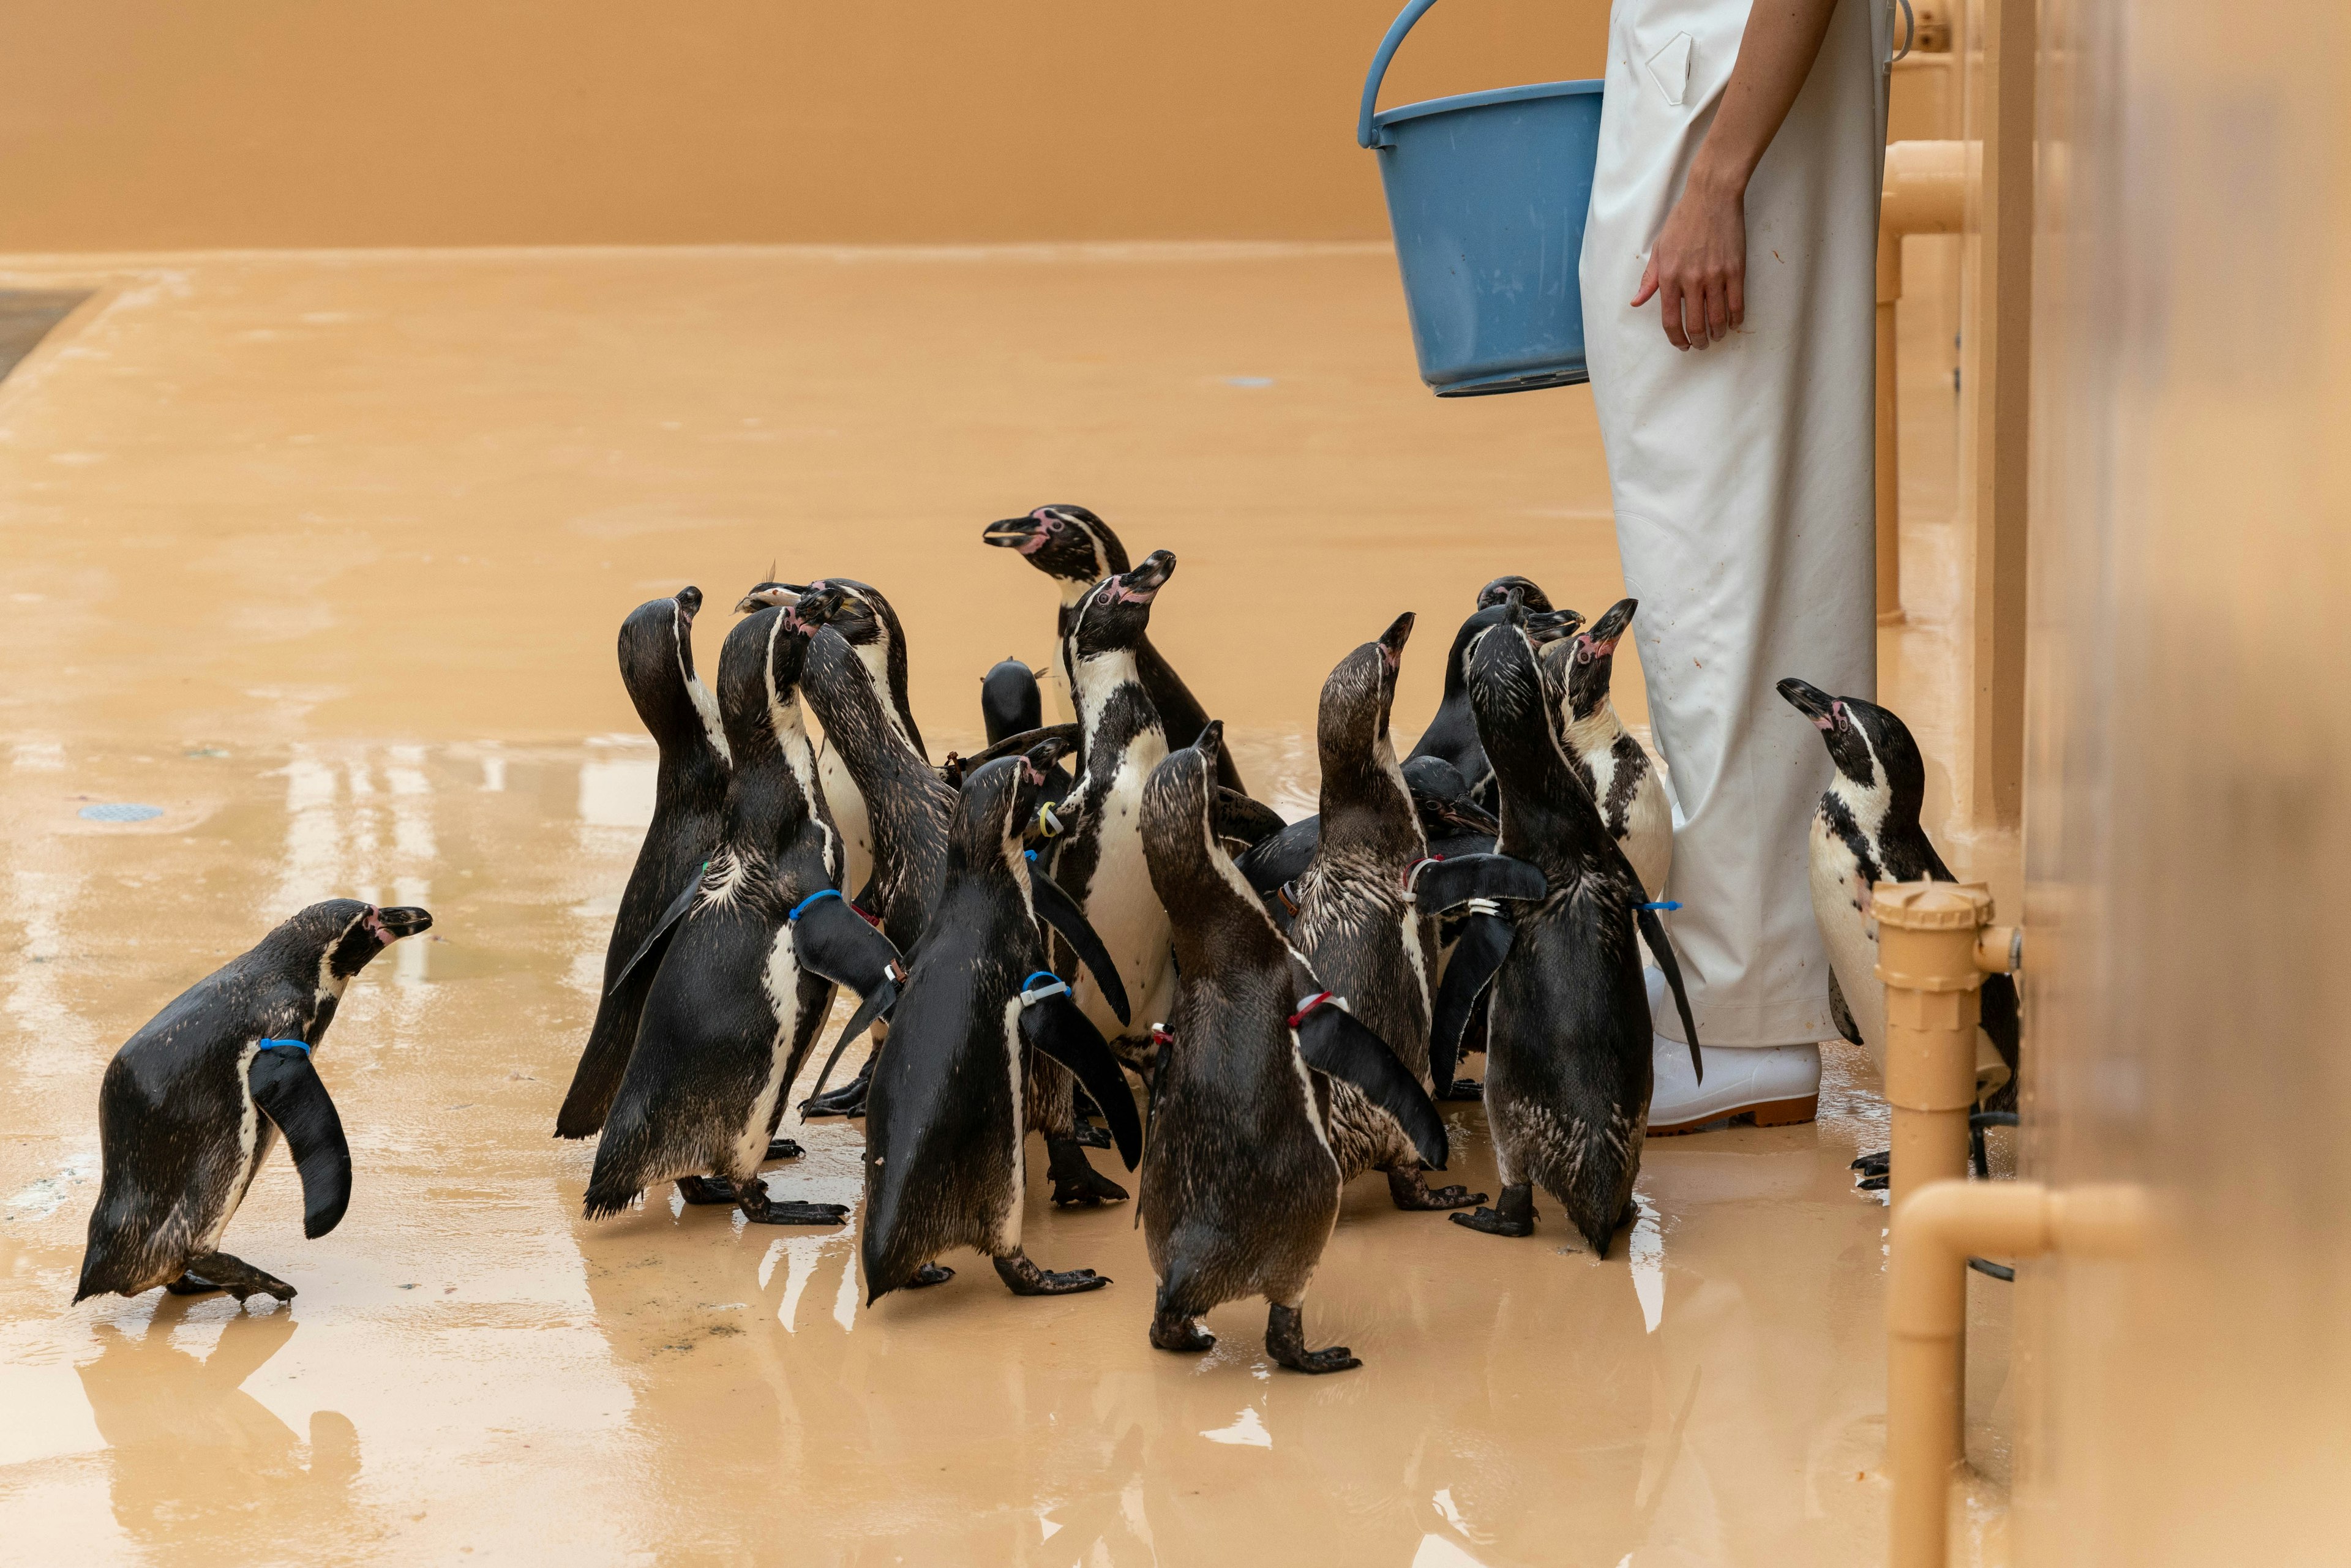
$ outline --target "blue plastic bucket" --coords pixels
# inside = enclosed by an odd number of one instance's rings
[[[1421,376],[1439,397],[1482,395],[1583,383],[1588,380],[1578,268],[1597,153],[1603,82],[1596,80],[1552,82],[1448,97],[1374,112],[1384,73],[1406,34],[1437,0],[1411,0],[1384,36],[1367,75],[1361,103],[1358,142],[1377,151]]]

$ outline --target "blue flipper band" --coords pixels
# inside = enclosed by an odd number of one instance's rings
[[[836,889],[823,889],[808,896],[791,909],[787,917],[789,923],[796,923],[810,906],[826,898],[841,898],[842,894]]]
[[[257,1050],[263,1051],[282,1049],[297,1051],[308,1057],[312,1049],[308,1043],[298,1040],[282,1039],[265,1039],[258,1041]]]
[[[1023,852],[1028,862],[1036,862],[1039,857],[1037,852],[1033,850],[1027,850]]]
[[[1068,994],[1070,989],[1067,984],[1050,972],[1040,971],[1029,974],[1022,983],[1023,988],[1019,994],[1024,1008],[1054,996]]]
[[[1641,904],[1638,908],[1654,911],[1676,911],[1684,906],[1677,901],[1656,901]]]

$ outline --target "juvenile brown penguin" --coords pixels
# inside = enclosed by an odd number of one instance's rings
[[[1221,1302],[1261,1294],[1270,1303],[1266,1348],[1278,1364],[1306,1373],[1333,1373],[1360,1364],[1345,1346],[1306,1350],[1301,1301],[1338,1216],[1343,1173],[1335,1145],[1333,1098],[1342,1092],[1366,1099],[1405,1129],[1422,1160],[1442,1169],[1447,1143],[1443,1124],[1409,1069],[1332,994],[1328,980],[1284,941],[1224,847],[1213,760],[1222,728],[1211,723],[1193,747],[1174,751],[1152,774],[1142,804],[1150,875],[1171,915],[1180,974],[1155,1069],[1139,1209],[1158,1286],[1149,1341],[1163,1351],[1204,1352],[1216,1343],[1198,1320]]]
[[[1048,505],[1026,516],[989,524],[982,541],[994,547],[1014,549],[1054,581],[1061,596],[1056,629],[1057,647],[1066,638],[1081,601],[1105,578],[1131,570],[1127,551],[1110,527],[1087,508],[1072,505]],[[1207,713],[1146,635],[1134,647],[1138,677],[1174,745],[1188,744],[1207,721]],[[1220,757],[1218,780],[1225,787],[1246,794],[1238,768],[1229,756]],[[1071,672],[1065,665],[1058,668],[1067,688]]]
[[[622,678],[636,711],[659,747],[653,815],[623,892],[608,945],[597,1011],[557,1123],[557,1137],[586,1138],[600,1131],[627,1065],[652,972],[643,968],[622,980],[622,972],[675,894],[708,855],[722,822],[730,762],[716,703],[695,672],[690,631],[704,599],[698,589],[688,585],[673,597],[651,601],[632,612],[620,629],[619,650]]]
[[[160,1285],[179,1295],[225,1291],[241,1301],[256,1292],[291,1301],[296,1287],[218,1249],[223,1236],[277,1136],[283,1134],[303,1184],[306,1237],[316,1239],[335,1228],[350,1201],[351,1157],[339,1115],[311,1061],[350,982],[384,946],[431,927],[427,911],[339,899],[311,905],[282,923],[252,949],[185,990],[127,1040],[107,1067],[99,1093],[102,1187],[92,1213],[76,1301],[108,1291],[131,1297]]]

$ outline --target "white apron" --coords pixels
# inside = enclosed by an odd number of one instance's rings
[[[1703,350],[1677,351],[1663,335],[1658,301],[1631,310],[1652,241],[1674,203],[1736,58],[1750,0],[1614,0],[1597,170],[1580,271],[1592,381],[1608,463],[1625,577],[1640,607],[1634,625],[1656,739],[1670,769],[1677,828],[1667,895],[1684,906],[1666,918],[1679,951],[1700,1036],[1708,1047],[1791,1044],[1832,1038],[1827,962],[1807,891],[1807,827],[1831,768],[1817,731],[1776,695],[1774,682],[1796,674],[1836,695],[1875,697],[1874,439],[1875,248],[1883,162],[1888,0],[1841,0],[1811,74],[1747,190],[1746,328]],[[1679,1019],[1667,1009],[1656,1027],[1678,1039]]]

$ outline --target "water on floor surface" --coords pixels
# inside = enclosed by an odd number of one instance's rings
[[[1845,1162],[1885,1141],[1883,1112],[1858,1054],[1834,1049],[1818,1124],[1652,1143],[1628,1245],[1594,1260],[1556,1218],[1520,1242],[1393,1210],[1376,1179],[1354,1186],[1306,1307],[1310,1343],[1352,1345],[1362,1370],[1312,1380],[1270,1366],[1261,1306],[1220,1309],[1207,1356],[1155,1353],[1144,1341],[1154,1282],[1129,1208],[1051,1212],[1036,1149],[1026,1233],[1040,1262],[1111,1274],[1101,1293],[1019,1301],[969,1255],[949,1286],[862,1305],[853,1228],[774,1230],[667,1198],[597,1225],[579,1217],[591,1149],[549,1136],[592,1004],[610,920],[650,802],[653,758],[617,687],[611,638],[631,603],[695,580],[720,603],[777,563],[881,582],[905,612],[934,753],[972,742],[971,684],[1008,650],[1042,659],[1052,595],[979,527],[1047,499],[1085,500],[1186,563],[1155,612],[1155,633],[1212,709],[1231,716],[1248,774],[1287,815],[1310,808],[1315,780],[1306,722],[1322,674],[1403,607],[1423,612],[1399,715],[1433,705],[1441,643],[1479,581],[1518,570],[1589,612],[1616,596],[1603,472],[1583,392],[1445,405],[1411,384],[1390,262],[1374,253],[1245,252],[890,260],[764,253],[169,259],[89,266],[64,279],[116,290],[108,309],[0,392],[0,553],[7,576],[0,870],[0,1537],[21,1561],[854,1563],[1861,1563],[1883,1554],[1882,1207],[1849,1193]],[[162,1004],[306,901],[335,894],[430,906],[436,927],[383,956],[353,988],[319,1056],[358,1165],[350,1214],[329,1238],[305,1243],[291,1167],[264,1170],[226,1244],[300,1287],[290,1308],[151,1295],[68,1305],[99,1171],[95,1087],[110,1054]],[[769,1180],[778,1197],[855,1201],[857,1130],[820,1121]],[[1494,1186],[1479,1107],[1450,1104],[1462,1180]],[[1995,1333],[1977,1336],[1975,1416],[1997,1419],[2006,1372]],[[108,802],[161,808],[135,821],[84,814]],[[726,621],[714,606],[700,632],[705,671]],[[1979,1310],[1998,1326],[2002,1287],[1977,1281]]]

